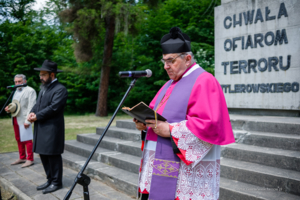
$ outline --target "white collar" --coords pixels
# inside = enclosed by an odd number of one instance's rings
[[[55,78],[51,83],[51,84],[56,81],[57,81],[57,78]]]
[[[197,64],[195,65],[188,70],[183,76],[184,77],[188,76],[190,74],[195,70],[201,67]]]

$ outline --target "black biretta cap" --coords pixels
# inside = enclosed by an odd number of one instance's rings
[[[170,32],[162,37],[161,41],[160,41],[163,53],[164,54],[176,53],[189,52],[191,51],[191,41],[189,36],[181,32],[181,29],[177,27],[172,27],[170,30]]]
[[[45,60],[43,63],[41,68],[34,68],[34,70],[39,71],[47,71],[56,73],[63,72],[62,70],[57,69],[57,64],[54,62],[50,60]]]

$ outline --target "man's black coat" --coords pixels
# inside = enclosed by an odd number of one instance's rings
[[[64,116],[63,114],[68,94],[67,93],[67,89],[61,84],[57,80],[48,87],[44,94],[42,89],[38,96],[37,101],[35,105],[30,111],[36,114],[37,119],[34,123],[33,151],[36,153],[46,155],[53,155],[62,154],[64,150],[65,133],[64,122]]]

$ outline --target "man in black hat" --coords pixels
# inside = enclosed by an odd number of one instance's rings
[[[168,34],[164,35],[161,40],[162,54],[162,61],[165,69],[170,79],[159,91],[148,106],[167,119],[168,122],[152,120],[146,120],[148,126],[134,119],[136,124],[136,128],[142,131],[142,138],[145,138],[143,150],[143,156],[140,168],[139,183],[139,192],[142,193],[142,200],[150,199],[155,200],[163,199],[166,200],[196,199],[207,200],[217,200],[219,196],[220,172],[220,145],[225,145],[235,142],[230,122],[228,112],[222,89],[217,80],[209,73],[208,73],[195,62],[191,49],[191,39],[177,27],[173,27]]]
[[[34,122],[34,136],[33,151],[39,154],[47,177],[47,182],[37,187],[37,190],[43,190],[43,194],[50,193],[62,188],[62,176],[63,172],[62,159],[61,155],[64,150],[65,133],[64,124],[64,110],[68,94],[67,93],[67,88],[57,81],[56,74],[63,71],[57,69],[57,64],[54,62],[49,60],[45,60],[41,68],[33,68],[37,71],[40,71],[41,89],[38,96],[37,101],[27,118],[29,122]]]

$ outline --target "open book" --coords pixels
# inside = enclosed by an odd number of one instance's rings
[[[167,121],[164,117],[157,113],[148,106],[143,102],[141,102],[131,108],[125,107],[122,108],[122,111],[136,119],[141,122],[145,124],[146,124],[145,120],[148,119],[153,119],[163,121]]]

